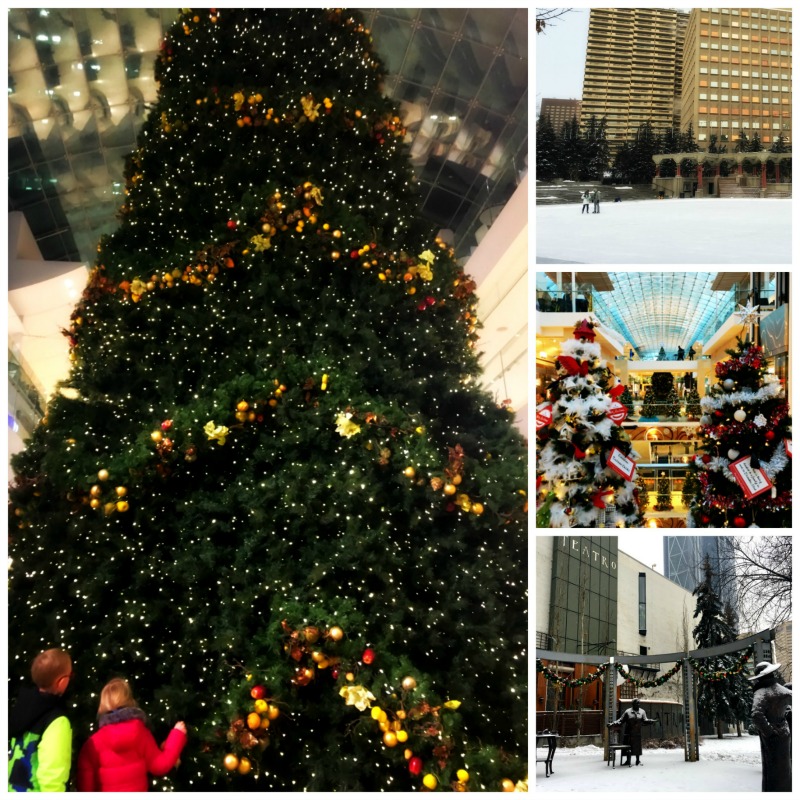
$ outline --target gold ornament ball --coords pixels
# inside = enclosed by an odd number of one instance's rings
[[[234,754],[227,754],[224,759],[224,765],[227,770],[232,771],[237,769],[239,764],[239,758]]]
[[[423,785],[427,788],[431,790],[435,790],[438,784],[438,779],[433,774],[427,773],[423,778]]]
[[[128,510],[129,506],[128,502],[124,500],[120,500],[116,502],[116,507],[119,512],[124,512]]]
[[[127,488],[123,486],[118,486],[115,490],[118,497],[124,497],[127,493]]]
[[[503,792],[512,792],[515,790],[515,786],[514,782],[507,778],[502,780],[501,785]]]
[[[247,774],[252,770],[252,765],[249,759],[243,757],[239,763],[237,768],[239,773],[243,775]]]
[[[95,509],[99,507],[101,503],[100,504],[100,500],[96,498],[92,498],[90,502],[90,506]]]
[[[257,699],[254,703],[254,708],[256,713],[262,714],[268,710],[268,702],[262,699]]]
[[[162,432],[158,430],[154,430],[156,431],[151,432],[151,439],[155,442],[157,443],[161,441],[163,437],[162,436]]]
[[[459,769],[456,774],[457,778],[460,782],[465,783],[469,780],[469,773],[463,769]]]
[[[412,690],[417,687],[417,682],[413,676],[408,676],[403,679],[402,684],[403,689],[408,691]]]
[[[403,474],[408,478],[414,478],[416,473],[414,467],[410,466],[409,466],[404,469],[404,473]]]
[[[257,713],[253,712],[248,715],[247,720],[247,726],[252,730],[256,730],[260,728],[261,724],[261,716]]]
[[[478,515],[482,514],[484,512],[484,508],[483,504],[479,503],[475,503],[473,504],[472,505],[472,512]]]
[[[396,733],[397,741],[400,743],[405,743],[408,739],[408,733],[404,730],[398,730]]]
[[[306,641],[312,644],[316,643],[319,640],[320,632],[318,628],[314,626],[307,626],[303,631]]]
[[[347,672],[345,678],[346,676],[346,680],[350,682],[354,681],[355,677],[354,673],[350,672]]]
[[[344,634],[343,630],[337,626],[333,626],[329,631],[329,637],[333,640],[338,642],[343,638]]]
[[[104,469],[101,469],[98,473],[98,478],[100,481],[104,481],[108,479],[109,478],[109,474],[108,470]]]
[[[90,490],[90,493],[92,497],[98,497],[100,496],[102,492],[101,487],[97,485],[93,485]]]
[[[443,488],[444,494],[450,496],[454,495],[457,490],[455,485],[451,483],[446,483]]]
[[[268,720],[274,720],[280,715],[280,711],[278,707],[270,704],[267,710]]]
[[[246,411],[238,411],[235,413],[235,417],[238,421],[243,422],[247,419],[247,415],[248,416]]]
[[[455,475],[452,480],[452,483],[457,486],[461,484],[462,480],[462,476],[460,475]]]
[[[267,717],[265,717],[261,719],[260,725],[260,729],[265,730],[269,728],[271,723],[270,719]]]
[[[398,742],[397,736],[393,731],[388,731],[384,734],[383,739],[384,743],[387,747],[392,748],[396,746]]]
[[[249,407],[249,405],[247,401],[241,400],[237,405],[237,410],[240,411],[247,411]]]
[[[116,504],[112,502],[104,504],[104,513],[107,515],[111,515],[116,509]]]

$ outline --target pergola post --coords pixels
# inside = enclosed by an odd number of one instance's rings
[[[697,165],[697,179],[698,187],[697,191],[698,195],[702,195],[703,187],[703,163],[699,162]]]
[[[775,169],[776,183],[780,183],[781,182],[780,177],[780,161],[779,159],[775,161]]]
[[[761,163],[761,188],[762,190],[766,189],[767,184],[766,175],[767,172],[766,167],[766,161],[762,160]]]
[[[608,725],[616,720],[616,681],[617,673],[614,661],[614,657],[610,657],[608,668],[605,675],[605,697],[604,708],[605,712],[604,717],[605,723],[603,734],[604,760],[608,763],[609,753],[609,740],[610,734]]]
[[[682,664],[683,680],[683,707],[685,754],[685,762],[695,762],[699,760],[698,731],[698,724],[696,706],[696,688],[694,682],[694,671],[690,660],[687,656]]]

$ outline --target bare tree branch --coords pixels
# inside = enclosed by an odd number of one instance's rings
[[[573,10],[569,8],[552,8],[548,9],[537,9],[536,20],[536,30],[538,34],[544,31],[548,23],[552,24],[553,20],[559,19]]]
[[[758,536],[754,537],[733,537],[733,546],[724,558],[723,574],[727,573],[727,585],[735,590],[738,601],[740,617],[745,626],[752,630],[756,630],[766,625],[773,626],[791,618],[791,594],[792,542],[790,536]]]

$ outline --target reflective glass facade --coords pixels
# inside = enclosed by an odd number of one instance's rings
[[[615,653],[617,635],[618,537],[608,536],[592,537],[560,536],[555,538],[552,575],[549,632],[550,636],[549,649],[565,652],[605,655]]]

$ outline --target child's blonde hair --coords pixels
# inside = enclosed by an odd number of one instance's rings
[[[130,707],[139,707],[133,696],[132,691],[127,681],[122,678],[115,678],[108,682],[101,691],[98,713],[100,715],[119,708]]]
[[[34,658],[31,667],[31,676],[34,683],[40,690],[46,691],[52,688],[60,678],[72,675],[72,661],[70,655],[65,651],[59,648],[52,648],[42,652]]]

